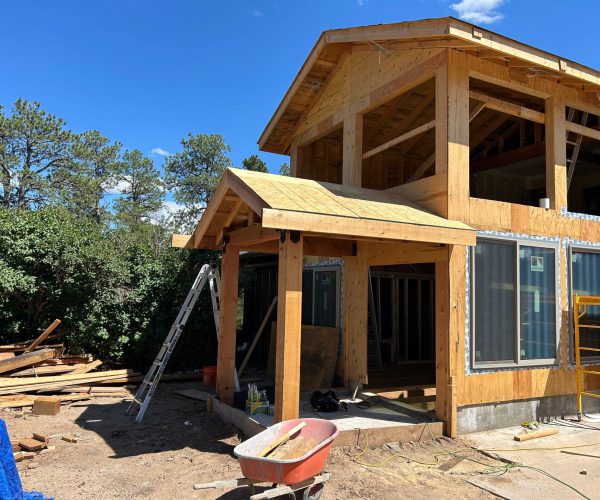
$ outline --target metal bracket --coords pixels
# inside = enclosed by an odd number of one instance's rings
[[[285,230],[279,230],[280,232],[280,243],[285,243],[287,236],[287,231]]]
[[[300,241],[301,235],[299,231],[290,231],[290,239],[293,243],[297,243]]]
[[[352,243],[352,256],[355,257],[356,257],[358,253],[358,248],[357,243],[358,242],[354,241]]]

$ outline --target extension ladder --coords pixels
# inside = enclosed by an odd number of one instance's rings
[[[569,190],[576,164],[579,154],[583,137],[576,134],[575,140],[569,140],[569,131],[566,132],[567,144],[574,146],[571,154],[571,158],[567,159],[568,170],[567,173],[567,192]],[[585,126],[589,115],[587,112],[582,112],[580,125]],[[568,114],[567,119],[568,123],[573,121],[575,110],[574,108],[570,108]]]
[[[370,270],[369,269],[368,278],[368,294],[369,296],[367,326],[367,363],[369,371],[382,371],[382,366],[381,351],[379,330],[376,317],[372,283]]]
[[[126,414],[130,415],[138,405],[139,409],[135,419],[137,423],[141,422],[147,409],[170,357],[201,292],[207,282],[209,283],[214,318],[217,335],[217,339],[219,339],[220,276],[217,266],[213,264],[204,264],[197,276],[163,344],[127,410]],[[236,371],[234,378],[235,387],[239,392],[239,384]]]
[[[583,391],[582,374],[600,375],[600,371],[585,369],[581,369],[581,351],[600,352],[600,347],[580,346],[580,328],[600,329],[600,324],[581,324],[580,320],[587,312],[588,306],[600,306],[600,297],[592,296],[584,296],[574,295],[574,315],[575,351],[577,386],[577,390],[578,420],[581,421],[582,415],[582,396],[600,398],[600,394],[588,391]]]

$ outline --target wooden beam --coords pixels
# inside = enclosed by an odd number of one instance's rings
[[[536,111],[529,108],[505,101],[474,90],[470,90],[469,95],[471,98],[479,101],[485,103],[486,107],[506,114],[538,123],[545,124],[545,114],[541,112]]]
[[[357,256],[344,258],[343,301],[343,314],[344,384],[352,388],[367,383],[367,324],[368,302],[368,249],[365,242],[357,242]]]
[[[303,254],[307,256],[332,257],[341,257],[353,255],[353,241],[349,240],[322,237],[318,237],[306,235],[304,238],[303,249]]]
[[[219,230],[216,237],[216,244],[220,245],[223,239],[224,230],[228,228],[232,223],[240,208],[243,202],[241,198],[238,198],[234,203],[234,204],[223,224]]]
[[[263,227],[282,228],[306,232],[314,232],[353,238],[371,238],[387,240],[404,240],[448,244],[475,245],[475,231],[467,228],[442,227],[376,220],[287,211],[270,209],[266,209],[263,213]]]
[[[270,241],[276,240],[279,236],[276,230],[265,228],[259,224],[255,224],[255,225],[235,230],[227,233],[228,243],[234,246],[243,247],[241,246],[247,247]]]
[[[175,248],[191,248],[193,243],[192,235],[186,234],[173,234],[172,237],[171,246]]]
[[[557,95],[546,100],[546,112],[547,120],[545,136],[546,136],[545,152],[546,156],[546,197],[550,198],[551,208],[559,211],[567,206],[567,172],[566,149],[566,135],[565,102],[561,95]]]
[[[30,352],[11,358],[0,360],[0,373],[3,373],[18,369],[26,366],[30,366],[41,361],[52,358],[56,355],[56,349],[41,349],[41,350]],[[9,382],[3,382],[3,386]]]
[[[299,413],[300,393],[301,318],[302,314],[302,264],[303,246],[302,235],[298,235],[297,242],[293,234],[286,232],[284,242],[280,241],[279,252],[277,321],[276,354],[275,393],[275,422],[297,418]]]
[[[427,171],[430,168],[434,165],[435,161],[435,151],[418,167],[408,180],[407,182],[413,182],[421,178]]]
[[[432,120],[426,123],[387,142],[377,147],[370,150],[362,155],[363,160],[371,157],[379,153],[404,142],[425,132],[434,128],[436,124],[436,120]]]
[[[40,335],[32,344],[25,349],[24,353],[31,352],[43,342],[60,324],[62,320],[55,319]]]
[[[368,262],[369,266],[374,266],[404,264],[412,264],[448,261],[447,248],[443,246],[430,244],[420,244],[408,242],[404,243],[367,242],[366,245],[368,249]]]
[[[239,248],[228,244],[224,250],[221,265],[221,284],[220,295],[219,334],[217,362],[217,370],[216,391],[219,399],[229,405],[233,404],[235,369],[238,287],[239,265]]]
[[[363,131],[363,115],[352,113],[344,119],[343,132],[343,156],[342,179],[342,184],[359,187],[362,187],[362,153]]]
[[[582,136],[596,140],[596,141],[600,141],[600,131],[589,127],[583,126],[579,124],[567,121],[566,120],[565,125],[567,131],[572,132],[578,135],[582,135]]]

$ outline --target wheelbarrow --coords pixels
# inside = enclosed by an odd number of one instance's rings
[[[330,474],[322,472],[331,449],[332,444],[338,433],[336,425],[326,420],[309,418],[284,421],[272,426],[237,446],[234,450],[244,477],[236,479],[193,485],[194,489],[249,487],[251,492],[250,500],[257,500],[285,496],[292,498],[307,500],[317,500],[321,496],[325,482],[330,478]],[[307,440],[314,439],[318,444],[302,456],[291,459],[278,459],[267,456],[257,456],[260,452],[301,423],[305,424],[296,436],[300,436]],[[272,487],[259,493],[255,492],[254,486],[260,483],[271,483]]]

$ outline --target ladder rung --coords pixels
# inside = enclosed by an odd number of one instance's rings
[[[587,392],[583,392],[582,390],[581,395],[583,395],[591,397],[600,398],[600,394],[598,394]]]

